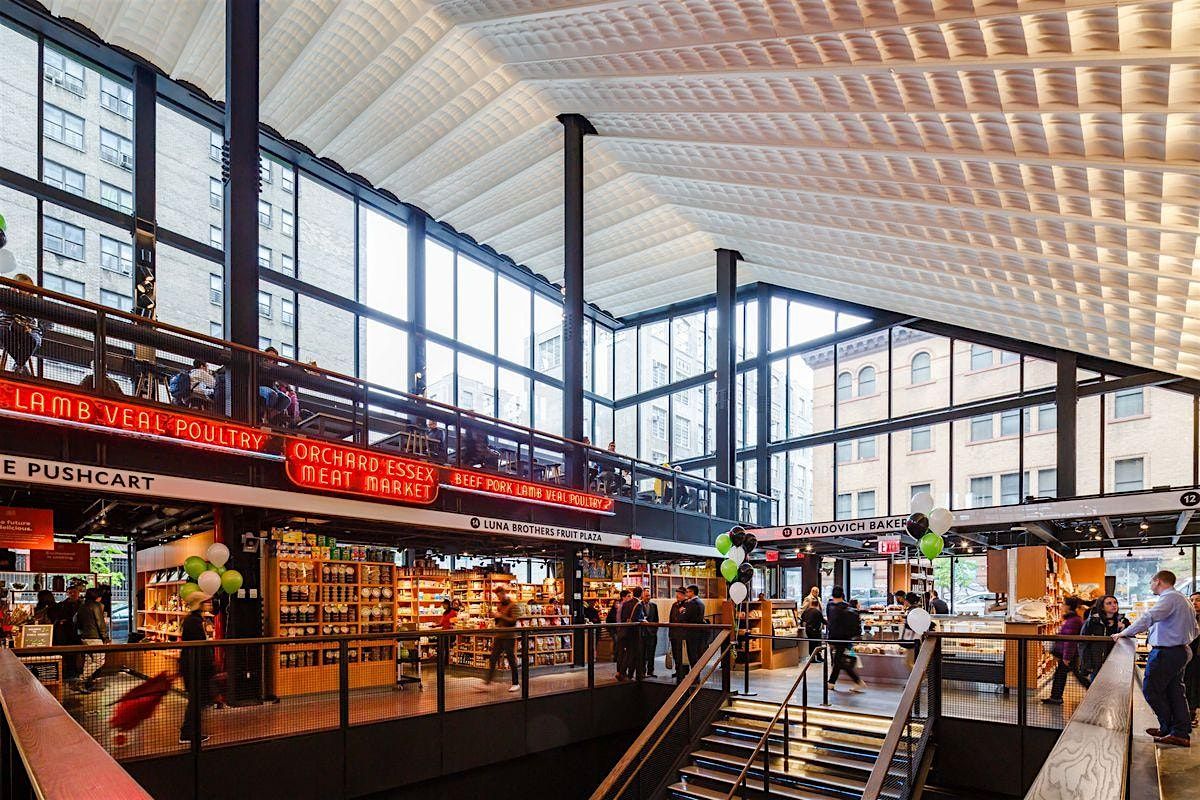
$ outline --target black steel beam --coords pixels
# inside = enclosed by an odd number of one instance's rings
[[[583,334],[585,326],[584,299],[584,136],[596,134],[596,130],[586,118],[578,114],[561,114],[557,118],[564,128],[564,284],[563,345],[562,350],[564,387],[562,395],[563,432],[566,438],[579,442],[584,436],[583,357],[584,351]],[[575,451],[566,460],[568,485],[583,489],[586,484],[586,459],[581,451]]]
[[[737,251],[721,248],[716,250],[716,298],[717,326],[716,345],[715,452],[716,456],[715,477],[721,483],[734,484],[736,468],[736,435],[735,431],[736,411],[735,391],[736,338],[734,329],[736,318],[735,310],[737,279],[737,263],[742,257]],[[718,508],[718,514],[726,518],[731,517],[732,508]],[[729,505],[734,500],[722,493],[721,498]]]
[[[1061,351],[1056,353],[1057,376],[1055,399],[1057,410],[1056,449],[1057,453],[1057,483],[1056,496],[1062,498],[1075,497],[1077,485],[1077,411],[1079,392],[1077,380],[1077,356],[1073,353]]]
[[[407,265],[409,281],[408,306],[408,318],[413,325],[408,339],[409,382],[407,388],[412,394],[423,395],[427,388],[426,325],[426,249],[425,245],[426,217],[422,212],[413,212],[410,218],[407,233]]]
[[[134,313],[150,318],[156,318],[156,118],[157,98],[155,73],[147,67],[137,66],[134,71],[132,92],[134,119],[133,142],[135,168],[133,181],[134,223],[133,238],[134,264],[134,282],[133,305]]]
[[[228,163],[224,208],[226,335],[233,342],[254,348],[258,348],[259,336],[258,298],[259,282],[258,247],[259,241],[257,210],[259,191],[259,0],[226,0],[226,39],[225,43],[226,97],[224,132]],[[254,389],[249,368],[231,369],[231,409],[235,419],[252,419],[254,412]]]

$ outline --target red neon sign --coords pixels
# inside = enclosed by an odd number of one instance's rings
[[[517,480],[503,476],[456,469],[446,469],[443,483],[450,488],[506,497],[524,501],[571,508],[590,512],[611,513],[616,505],[613,498],[556,486],[552,486]]]
[[[433,465],[379,454],[356,448],[292,438],[286,441],[286,471],[290,480],[298,486],[319,490],[352,494],[416,504],[430,504],[436,498],[438,487],[437,468]]]
[[[0,410],[52,420],[59,420],[94,427],[174,440],[179,442],[254,452],[264,452],[269,440],[269,433],[238,425],[195,417],[164,410],[49,388],[32,386],[0,380]]]

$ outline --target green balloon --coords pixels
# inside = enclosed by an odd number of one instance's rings
[[[196,592],[200,591],[199,586],[195,583],[189,582],[184,584],[180,587],[179,594],[181,598],[186,601],[188,597]]]
[[[716,549],[723,556],[727,554],[733,545],[732,540],[728,533],[721,533],[715,540]]]
[[[944,545],[944,539],[938,534],[930,532],[922,536],[919,542],[919,548],[924,555],[931,560],[935,558],[942,552]]]
[[[235,594],[243,586],[243,577],[239,571],[231,569],[226,569],[221,577],[222,590],[231,595]]]
[[[213,571],[215,571],[218,575],[222,575],[226,572],[228,568],[223,566],[217,566],[210,563],[209,568]]]
[[[725,559],[720,566],[720,573],[730,583],[734,582],[737,578],[739,569],[739,565],[731,559]]]
[[[184,569],[187,575],[193,579],[197,579],[208,567],[206,561],[202,558],[198,556],[189,556],[184,563]]]

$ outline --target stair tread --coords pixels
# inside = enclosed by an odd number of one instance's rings
[[[827,751],[819,753],[809,752],[794,747],[790,757],[806,761],[811,761],[821,765],[834,766],[855,771],[870,772],[874,765],[874,760],[865,760],[836,755]],[[702,738],[702,742],[740,748],[748,752],[754,749],[757,742],[710,734]],[[772,749],[772,761],[776,757],[782,758],[782,753],[778,750]]]
[[[803,736],[800,722],[791,722],[791,740],[796,743],[804,743],[820,748],[829,748],[859,752],[865,755],[876,755],[883,743],[883,738],[851,731],[840,731],[828,730],[810,722],[808,726],[808,736]],[[733,730],[758,737],[767,729],[767,720],[725,718],[713,722],[713,728]],[[782,724],[777,724],[772,733],[772,740],[782,738]],[[851,735],[871,740],[866,742],[850,740]]]
[[[855,719],[880,723],[885,726],[891,723],[892,717],[886,715],[863,712],[857,709],[825,708],[819,706],[809,705],[809,715],[818,715],[851,717]],[[781,704],[747,698],[734,697],[726,707],[726,711],[744,710],[759,713],[766,712],[769,719]],[[803,707],[793,702],[791,706],[796,714]],[[810,698],[817,698],[820,694],[820,689],[818,685],[815,694],[810,693]]]
[[[835,727],[854,731],[866,736],[884,737],[893,722],[891,718],[831,711],[809,707],[808,711],[809,727]],[[753,707],[746,705],[735,705],[726,707],[722,712],[722,718],[745,717],[766,721],[771,721],[779,707],[757,704]],[[802,707],[794,706],[790,716],[798,720],[803,713]],[[740,704],[747,701],[736,701]]]
[[[869,775],[860,778],[834,773],[811,770],[806,762],[802,762],[799,770],[795,765],[789,770],[782,769],[782,758],[771,757],[772,774],[796,780],[804,780],[823,783],[841,789],[857,790],[863,788]],[[698,750],[691,753],[691,758],[725,764],[739,771],[745,765],[745,761],[724,753],[708,750]],[[761,769],[761,761],[756,760],[756,764],[751,767],[751,774]]]
[[[832,796],[824,793],[803,790],[793,787],[771,784],[771,795],[794,800],[832,800]],[[669,788],[678,791],[682,791],[707,800],[725,800],[727,793],[680,781]],[[716,782],[731,783],[733,776],[697,767],[686,767],[681,770],[681,774]],[[764,786],[761,780],[747,777],[747,787],[760,792]]]

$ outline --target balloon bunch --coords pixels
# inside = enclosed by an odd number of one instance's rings
[[[929,492],[920,492],[913,496],[910,507],[911,513],[905,522],[905,528],[910,535],[917,539],[920,551],[931,560],[937,557],[942,551],[945,545],[943,535],[948,532],[953,523],[953,514],[944,507],[934,507],[934,499]]]
[[[746,600],[753,575],[753,567],[746,560],[756,547],[758,542],[756,537],[739,526],[735,526],[729,532],[720,534],[716,539],[715,544],[718,551],[724,558],[720,566],[720,573],[728,583],[728,597],[736,605]]]
[[[213,543],[207,550],[204,558],[197,556],[189,556],[184,563],[184,569],[191,580],[180,587],[179,596],[186,602],[193,593],[200,592],[211,597],[221,590],[232,596],[240,589],[243,583],[243,576],[236,570],[225,568],[230,555],[228,547],[220,543]]]

